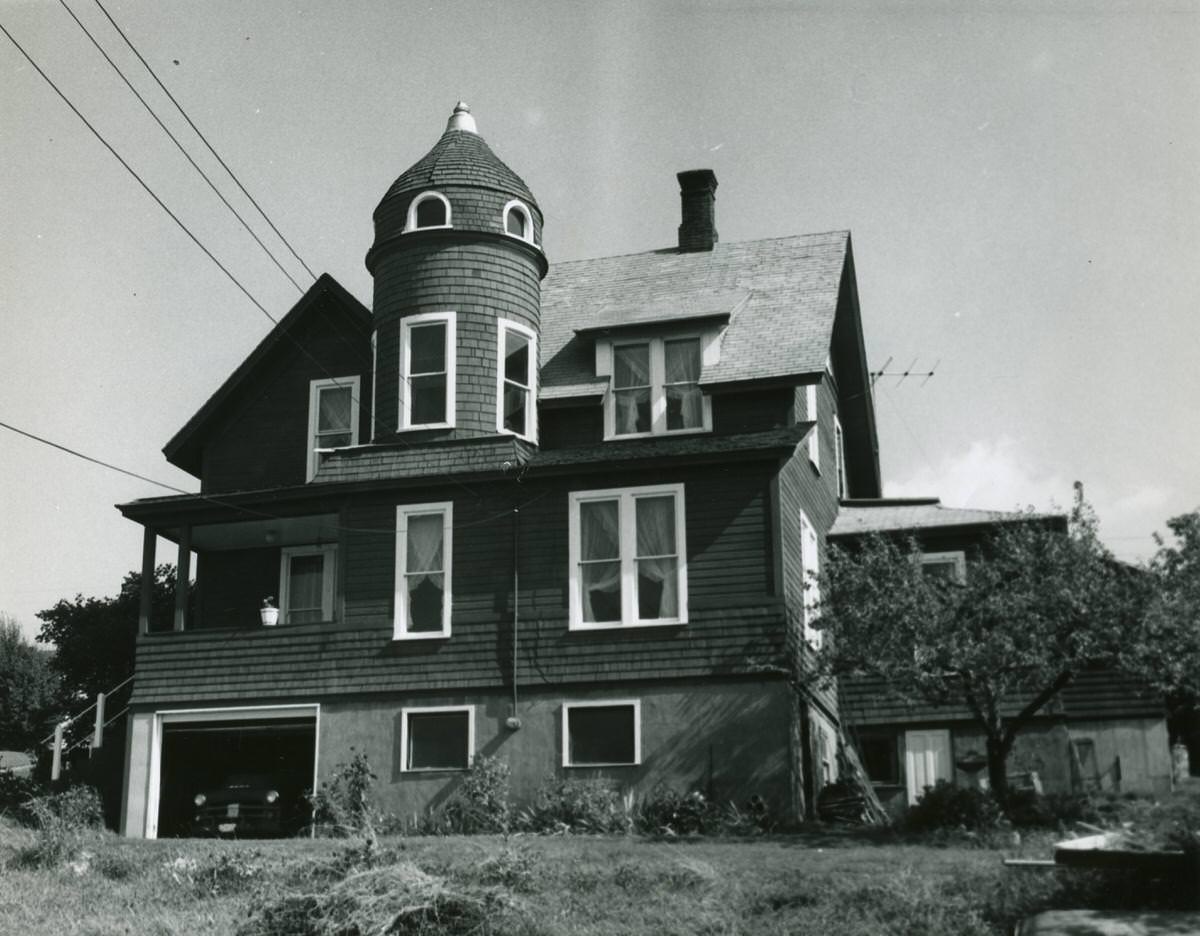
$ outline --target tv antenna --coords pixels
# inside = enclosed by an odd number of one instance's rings
[[[915,371],[920,356],[915,357],[908,367],[902,371],[896,370],[888,370],[894,359],[891,355],[878,370],[870,372],[872,388],[879,378],[897,378],[896,386],[900,386],[908,377],[919,378],[924,378],[921,383],[922,387],[933,377],[940,362],[938,358],[927,371]]]

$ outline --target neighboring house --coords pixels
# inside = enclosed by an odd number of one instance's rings
[[[879,498],[879,462],[850,238],[842,232],[718,244],[711,170],[680,172],[682,211],[677,247],[551,266],[542,250],[543,214],[530,188],[491,152],[460,105],[434,148],[395,181],[375,211],[375,240],[365,259],[375,281],[371,311],[323,275],[165,447],[167,460],[199,478],[201,494],[135,500],[119,508],[145,529],[142,569],[153,571],[157,536],[179,544],[180,583],[196,578],[194,611],[182,583],[172,630],[152,633],[146,592],[130,713],[122,831],[147,838],[185,830],[195,795],[237,774],[258,785],[264,775],[291,802],[362,750],[378,774],[379,807],[406,816],[444,802],[476,755],[500,755],[510,763],[514,798],[528,798],[549,775],[605,776],[629,790],[695,787],[740,803],[759,795],[781,819],[797,818],[837,768],[837,712],[832,694],[795,697],[787,677],[820,632],[809,627],[804,583],[818,563],[841,497]],[[260,605],[269,595],[279,608],[277,625],[260,624]]]
[[[1171,767],[1164,700],[1131,679],[1110,671],[1082,672],[1021,731],[1008,761],[1013,782],[1035,784],[1046,792],[1110,790],[1159,794],[1171,788]],[[863,764],[885,804],[894,808],[913,803],[925,788],[942,779],[960,785],[975,785],[986,779],[984,733],[964,705],[933,706],[903,699],[878,679],[859,677],[840,680],[840,705],[845,731],[860,753]],[[831,544],[851,545],[856,538],[874,534],[917,542],[927,574],[961,578],[983,539],[1001,524],[1031,522],[1027,514],[945,508],[935,499],[844,500],[829,536]],[[1066,531],[1066,517],[1049,515],[1038,520]],[[1013,698],[1004,710],[1014,715],[1029,699]]]

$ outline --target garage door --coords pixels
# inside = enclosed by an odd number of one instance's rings
[[[295,834],[308,823],[307,794],[313,789],[316,745],[316,717],[257,717],[245,712],[245,717],[202,720],[163,721],[161,732],[161,756],[157,832],[160,837],[218,834],[253,837]],[[199,808],[195,802],[198,796],[205,801]]]

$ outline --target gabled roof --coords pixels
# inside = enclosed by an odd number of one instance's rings
[[[559,388],[588,382],[594,372],[593,344],[587,330],[645,325],[692,317],[730,317],[721,344],[720,363],[704,368],[700,382],[705,385],[790,378],[823,371],[829,354],[841,280],[849,249],[849,232],[841,231],[735,243],[717,243],[711,251],[682,252],[675,249],[554,264],[542,285],[542,386],[550,396]]]
[[[324,272],[286,315],[282,317],[245,359],[203,405],[165,445],[162,450],[169,462],[199,477],[202,438],[224,406],[251,377],[258,366],[282,342],[287,342],[288,333],[310,315],[321,311],[322,300],[329,298],[347,314],[359,318],[369,331],[372,316],[366,307],[328,274]]]
[[[835,521],[829,532],[829,536],[843,536],[992,524],[1050,518],[1056,515],[1009,511],[1000,511],[943,507],[937,498],[918,498],[906,499],[885,498],[873,500],[859,500],[842,503]]]

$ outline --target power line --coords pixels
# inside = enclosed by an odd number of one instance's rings
[[[50,86],[60,98],[83,123],[101,143],[135,179],[152,199],[160,206],[177,225],[249,300],[274,324],[278,324],[277,320],[248,290],[226,266],[206,247],[177,215],[173,212],[71,101],[4,26],[0,23],[0,29],[35,70]]]
[[[177,138],[158,116],[150,105],[108,54],[93,35],[64,0],[59,0],[60,4],[71,17],[144,108],[221,201],[241,224],[267,256],[299,292],[303,293],[304,289],[279,261],[237,210],[220,191],[211,179],[192,157]]]
[[[100,0],[93,0],[100,10],[172,103],[215,158],[293,256],[304,268],[307,273],[315,280],[317,276],[305,262],[271,220],[264,210],[250,194],[233,171],[217,152],[204,134],[196,125],[181,105],[158,77],[153,69],[109,13]]]

